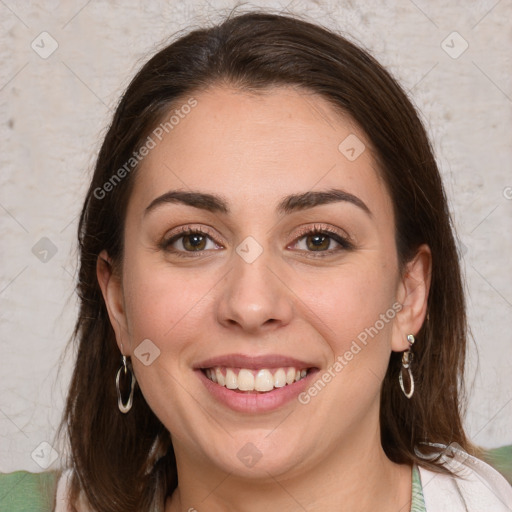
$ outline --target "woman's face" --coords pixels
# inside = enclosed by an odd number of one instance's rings
[[[193,457],[200,472],[220,470],[243,476],[290,475],[362,446],[380,442],[378,427],[379,395],[391,351],[407,349],[406,334],[420,327],[406,322],[406,286],[398,271],[393,208],[386,186],[378,174],[367,140],[355,124],[339,116],[322,97],[292,88],[275,88],[257,95],[220,86],[193,96],[198,103],[167,132],[160,130],[137,175],[127,209],[121,282],[114,275],[105,288],[109,311],[121,351],[131,356],[137,380],[148,404],[171,433],[178,462],[184,465]]]

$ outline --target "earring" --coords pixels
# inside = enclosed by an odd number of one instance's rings
[[[414,381],[413,376],[411,372],[410,365],[413,359],[413,354],[411,351],[412,346],[416,340],[412,334],[407,335],[407,340],[409,344],[409,348],[403,353],[402,358],[402,364],[399,375],[399,381],[401,389],[405,396],[409,399],[411,398],[414,392]],[[410,383],[410,388],[407,393],[404,386],[403,378],[403,374],[404,370],[407,370]]]
[[[122,365],[119,369],[116,375],[116,385],[118,400],[118,406],[120,411],[124,414],[128,412],[131,409],[133,400],[134,388],[136,380],[133,371],[127,367],[127,361],[126,356],[122,355]],[[121,396],[120,385],[120,379],[121,371],[123,371],[125,378],[128,373],[130,373],[131,386],[128,401],[124,404]]]

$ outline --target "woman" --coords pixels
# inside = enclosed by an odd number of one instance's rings
[[[456,248],[440,176],[423,126],[403,90],[371,56],[338,35],[296,18],[260,13],[232,16],[213,28],[193,31],[159,52],[138,73],[123,96],[101,148],[79,224],[80,268],[78,288],[81,306],[76,328],[78,354],[64,418],[71,446],[70,468],[59,481],[57,510],[146,511],[296,510],[367,511],[509,510],[512,503],[510,487],[498,473],[472,455],[478,454],[464,433],[461,417],[466,330],[465,305]]]

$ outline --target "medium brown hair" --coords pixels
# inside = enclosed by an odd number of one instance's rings
[[[79,221],[78,236],[80,259],[78,286],[80,309],[73,336],[77,344],[77,357],[62,424],[67,428],[73,472],[72,486],[75,496],[81,487],[93,508],[107,512],[150,511],[154,497],[170,495],[177,486],[177,470],[169,432],[150,409],[137,385],[132,410],[124,416],[118,409],[114,379],[121,362],[119,351],[96,276],[97,257],[105,249],[116,264],[122,260],[125,213],[138,165],[105,194],[97,193],[140,147],[165,115],[192,95],[223,83],[250,92],[271,90],[273,86],[294,86],[323,97],[339,112],[352,118],[368,137],[380,173],[392,199],[396,224],[396,243],[401,272],[421,244],[429,244],[433,260],[427,317],[414,346],[415,393],[409,401],[397,385],[401,353],[392,353],[382,387],[380,413],[381,441],[386,454],[393,462],[424,465],[442,472],[439,462],[421,459],[416,450],[429,454],[435,448],[425,443],[456,444],[472,452],[461,422],[464,387],[463,377],[467,337],[464,295],[457,252],[444,190],[428,137],[411,101],[390,74],[367,52],[340,35],[297,17],[260,12],[228,16],[219,25],[190,32],[154,55],[135,76],[120,101],[101,148]]]

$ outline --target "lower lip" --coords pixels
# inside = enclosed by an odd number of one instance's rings
[[[239,412],[252,413],[259,413],[272,411],[279,408],[295,399],[298,399],[298,395],[308,387],[311,380],[314,375],[319,370],[310,370],[306,377],[289,385],[284,386],[265,393],[253,392],[243,393],[231,390],[212,381],[200,370],[196,370],[196,372],[208,391],[219,401],[234,410]]]

